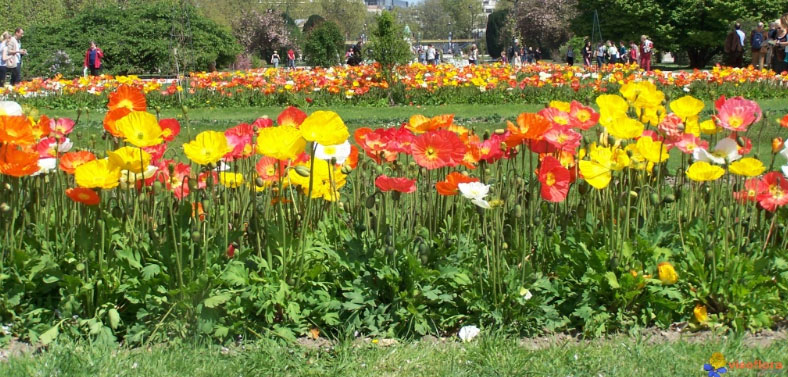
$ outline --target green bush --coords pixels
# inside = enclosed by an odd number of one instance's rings
[[[206,70],[214,61],[217,66],[229,65],[241,50],[229,30],[198,14],[195,8],[187,6],[174,9],[172,3],[164,1],[146,3],[135,3],[124,8],[109,6],[83,11],[68,19],[53,23],[36,25],[28,29],[23,43],[29,54],[25,62],[25,75],[51,76],[57,73],[69,76],[81,73],[84,54],[91,40],[95,41],[104,52],[103,73],[116,74],[175,73],[173,49],[181,44],[177,54],[181,70]],[[58,59],[63,60],[63,52],[71,59],[72,65],[62,64],[56,67],[51,63]]]
[[[486,37],[487,51],[491,58],[496,59],[500,57],[504,47],[500,35],[505,24],[508,11],[500,10],[492,13],[488,19],[486,31]]]
[[[338,26],[334,22],[327,21],[320,24],[310,31],[305,38],[304,51],[305,57],[308,64],[314,66],[330,67],[339,63],[341,55],[343,57],[344,40]]]

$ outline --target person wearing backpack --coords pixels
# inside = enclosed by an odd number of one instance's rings
[[[760,70],[764,68],[765,56],[767,51],[767,45],[765,42],[767,37],[764,31],[764,26],[763,22],[758,22],[756,29],[752,30],[750,37],[751,50],[752,60],[752,65]]]

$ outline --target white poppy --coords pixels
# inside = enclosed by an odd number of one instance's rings
[[[520,294],[526,301],[531,299],[532,298],[532,294],[529,289],[522,287],[520,290]]]
[[[23,115],[22,107],[17,103],[13,101],[0,101],[0,115],[18,116]]]
[[[471,200],[476,199],[483,200],[485,196],[487,196],[489,192],[490,186],[479,182],[471,182],[469,183],[462,183],[458,184],[458,188],[464,197]]]
[[[728,163],[738,160],[742,157],[738,152],[738,145],[735,140],[728,138],[724,138],[717,143],[711,153],[703,148],[697,147],[693,150],[693,158],[697,161],[711,162],[720,165],[726,164],[726,159]]]
[[[486,200],[482,199],[472,199],[471,202],[476,205],[482,208],[486,209],[490,209],[491,207],[491,205]]]
[[[784,148],[781,152],[779,152],[784,158],[788,159],[788,144],[786,144]]]
[[[480,334],[480,329],[475,326],[471,325],[469,326],[463,326],[460,330],[458,334],[459,338],[464,342],[468,342]]]
[[[42,158],[38,160],[39,170],[35,173],[31,174],[31,176],[36,176],[41,174],[45,174],[55,170],[57,166],[57,160],[54,158]]]
[[[351,145],[348,140],[343,143],[338,145],[325,146],[316,142],[315,153],[315,157],[324,160],[329,161],[333,158],[336,159],[336,163],[340,164],[344,163],[349,156],[351,152]]]
[[[784,175],[788,178],[788,165],[784,165],[786,166],[782,166],[781,169]]]
[[[227,171],[231,170],[231,166],[227,164],[223,161],[219,161],[219,163],[215,169],[214,170],[218,172]]]

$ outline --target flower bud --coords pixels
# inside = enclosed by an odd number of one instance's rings
[[[365,203],[366,208],[370,209],[374,207],[376,202],[375,198],[375,194],[373,194],[366,198]]]
[[[506,130],[502,129],[497,129],[493,132],[497,135],[502,135],[506,133]]]
[[[310,171],[307,167],[302,165],[298,165],[293,169],[297,172],[296,173],[303,177],[307,177],[310,175]]]
[[[260,177],[256,177],[255,182],[256,186],[261,188],[263,187],[265,183],[263,179]]]
[[[341,172],[346,175],[347,175],[351,173],[353,169],[351,167],[347,165],[343,165],[341,169]]]
[[[782,138],[780,137],[775,137],[772,141],[772,153],[775,154],[779,153],[783,148],[784,146],[784,142]]]

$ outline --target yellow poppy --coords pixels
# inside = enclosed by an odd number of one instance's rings
[[[220,183],[226,187],[231,188],[236,188],[243,184],[244,178],[241,173],[225,172],[221,172],[219,175],[219,179]]]
[[[301,135],[301,131],[292,126],[279,126],[275,127],[264,128],[259,131],[256,147],[257,153],[280,160],[295,159],[300,153],[304,152],[306,141]]]
[[[148,166],[152,156],[147,152],[139,148],[127,146],[118,149],[114,151],[108,151],[108,158],[111,165],[122,170],[127,170],[136,173],[142,173]]]
[[[707,309],[704,305],[698,304],[697,304],[693,311],[694,312],[694,316],[698,323],[703,323],[707,321],[708,320]]]
[[[725,173],[724,169],[718,166],[709,164],[708,162],[703,161],[699,161],[694,163],[687,169],[686,174],[688,178],[694,181],[698,182],[713,181],[719,179]]]
[[[93,188],[110,189],[118,186],[121,175],[121,170],[111,165],[107,158],[99,160],[95,160],[82,164],[75,169],[75,180],[78,186],[86,188]]]
[[[758,176],[766,170],[764,164],[759,160],[751,157],[747,157],[734,162],[729,165],[729,171],[734,174],[743,176],[752,177]]]
[[[658,275],[663,284],[669,285],[674,284],[678,281],[678,276],[673,266],[668,262],[662,262],[658,264]]]
[[[668,149],[664,142],[658,141],[653,141],[651,137],[641,137],[636,144],[639,153],[648,161],[657,164],[666,161],[669,157]]]
[[[126,141],[138,147],[146,147],[158,145],[163,142],[162,131],[155,116],[144,111],[133,111],[116,122],[115,125],[119,132],[124,136]]]
[[[630,139],[638,137],[643,133],[645,127],[640,121],[631,118],[626,117],[620,118],[616,121],[604,126],[608,133],[618,139]]]
[[[344,143],[349,138],[349,131],[344,123],[337,113],[330,111],[316,111],[304,120],[300,127],[303,138],[308,141],[316,142],[323,145],[335,145]]]
[[[214,164],[223,158],[225,154],[229,153],[232,149],[228,144],[224,133],[213,131],[204,131],[197,135],[196,139],[183,145],[184,152],[189,159],[194,162],[201,165]]]
[[[678,116],[684,120],[689,119],[687,118],[695,117],[702,111],[705,106],[703,102],[691,96],[685,96],[678,99],[674,100],[670,102],[670,109]]]

